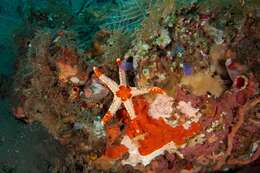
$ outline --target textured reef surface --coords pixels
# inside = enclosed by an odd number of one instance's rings
[[[40,122],[57,141],[66,148],[65,156],[51,166],[52,173],[65,172],[164,172],[189,173],[227,171],[245,171],[253,172],[259,170],[260,142],[260,96],[259,92],[260,72],[260,1],[212,0],[205,1],[145,0],[118,0],[114,2],[90,1],[85,0],[75,11],[72,0],[59,9],[56,1],[48,1],[48,8],[30,7],[30,12],[24,19],[25,25],[22,29],[15,31],[14,38],[17,48],[16,73],[13,80],[14,90],[12,94],[13,106],[13,114],[16,119],[29,123]]]

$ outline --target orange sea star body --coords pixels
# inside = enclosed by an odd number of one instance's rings
[[[148,88],[144,88],[140,89],[135,87],[131,87],[127,85],[126,76],[124,69],[120,66],[121,62],[120,59],[117,59],[117,63],[119,67],[119,75],[120,83],[119,85],[114,81],[102,73],[100,69],[96,67],[93,68],[94,71],[97,77],[113,92],[114,96],[113,102],[112,103],[108,111],[105,115],[102,120],[102,123],[105,124],[110,120],[120,107],[123,104],[128,113],[130,117],[130,119],[134,119],[136,117],[133,105],[132,99],[133,97],[149,93],[153,93],[164,94],[164,91],[160,88],[156,87]]]
[[[123,85],[122,85],[118,87],[120,88],[119,89],[116,93],[117,96],[121,98],[121,100],[125,101],[131,97],[132,96],[131,92],[131,88],[127,86]]]

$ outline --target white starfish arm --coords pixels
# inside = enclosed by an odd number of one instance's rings
[[[119,75],[120,85],[127,85],[126,75],[125,71],[122,66],[122,62],[120,58],[118,58],[117,57],[116,62],[119,68]]]
[[[93,67],[93,70],[96,76],[106,85],[107,85],[110,90],[115,94],[119,87],[116,82],[115,82],[111,79],[102,73],[102,72],[99,68],[95,67]]]
[[[131,87],[131,93],[133,97],[136,96],[143,95],[148,93],[155,94],[165,94],[165,91],[162,89],[158,87],[144,88],[139,89],[135,87]]]
[[[111,120],[113,116],[119,108],[121,106],[121,102],[122,103],[120,98],[116,97],[114,97],[112,104],[111,104],[109,109],[105,115],[103,117],[101,121],[102,124],[104,125]]]
[[[111,79],[105,75],[103,74],[99,76],[99,79],[110,89],[113,93],[117,93],[115,92],[117,91],[119,86],[118,86],[116,82],[115,82]]]
[[[107,111],[110,112],[112,115],[115,114],[120,107],[122,103],[120,98],[115,96],[111,105],[110,106],[109,110]]]
[[[127,85],[126,75],[125,71],[122,67],[121,68],[119,64],[119,76],[120,84],[123,85]]]
[[[123,102],[124,105],[130,117],[130,119],[134,119],[136,117],[134,108],[133,103],[131,99],[127,99],[127,100]]]
[[[149,93],[149,89],[147,88],[143,88],[139,89],[135,87],[131,87],[131,93],[133,97],[146,94]]]

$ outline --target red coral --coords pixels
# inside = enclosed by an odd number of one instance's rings
[[[234,144],[234,139],[240,127],[241,127],[244,122],[245,116],[245,112],[260,102],[260,98],[259,96],[254,99],[248,101],[246,104],[239,108],[239,110],[238,114],[239,118],[235,125],[232,127],[231,131],[228,135],[228,139],[227,141],[228,143],[226,151],[223,157],[220,157],[217,164],[216,164],[214,168],[215,170],[219,170],[225,163],[226,162],[226,158],[230,156],[232,152]],[[228,164],[239,164],[246,163],[244,164],[250,163],[250,162],[255,160],[259,157],[260,153],[260,150],[258,146],[257,152],[250,158],[251,159],[245,160],[229,159],[228,162]]]
[[[128,148],[121,144],[113,146],[107,148],[105,154],[107,157],[114,159],[116,159],[122,156],[123,154],[128,152]]]
[[[181,145],[185,143],[186,138],[190,137],[198,133],[202,126],[198,123],[192,123],[190,128],[187,130],[184,129],[183,126],[172,127],[169,125],[165,123],[163,119],[159,119],[159,120],[154,119],[148,115],[148,108],[149,104],[148,103],[144,98],[140,97],[136,97],[133,101],[134,101],[134,105],[136,114],[138,116],[133,120],[137,122],[144,135],[144,139],[143,140],[139,140],[139,150],[140,154],[145,155],[149,154],[159,149],[165,145],[171,142],[173,142],[177,145]],[[129,120],[124,122],[128,123],[127,124],[126,133],[129,137],[133,137],[137,136],[136,130],[132,129],[131,123],[131,119],[129,122]]]

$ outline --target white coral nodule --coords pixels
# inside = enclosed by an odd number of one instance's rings
[[[157,45],[161,47],[161,48],[165,48],[171,41],[171,40],[168,30],[164,29],[163,28],[160,32],[160,36],[155,40],[155,45]]]
[[[198,122],[201,116],[201,113],[198,111],[200,110],[193,107],[192,106],[191,102],[180,101],[178,104],[178,106],[176,108],[180,110],[180,112],[184,114],[187,118],[188,119],[183,125],[184,128],[186,129],[190,128],[191,123],[194,122]]]
[[[172,97],[165,95],[158,95],[151,105],[150,106],[149,111],[149,115],[155,119],[159,119],[161,117],[165,119],[166,118],[168,118],[172,116],[172,114],[171,114],[173,110],[172,106],[173,104],[174,99]]]

